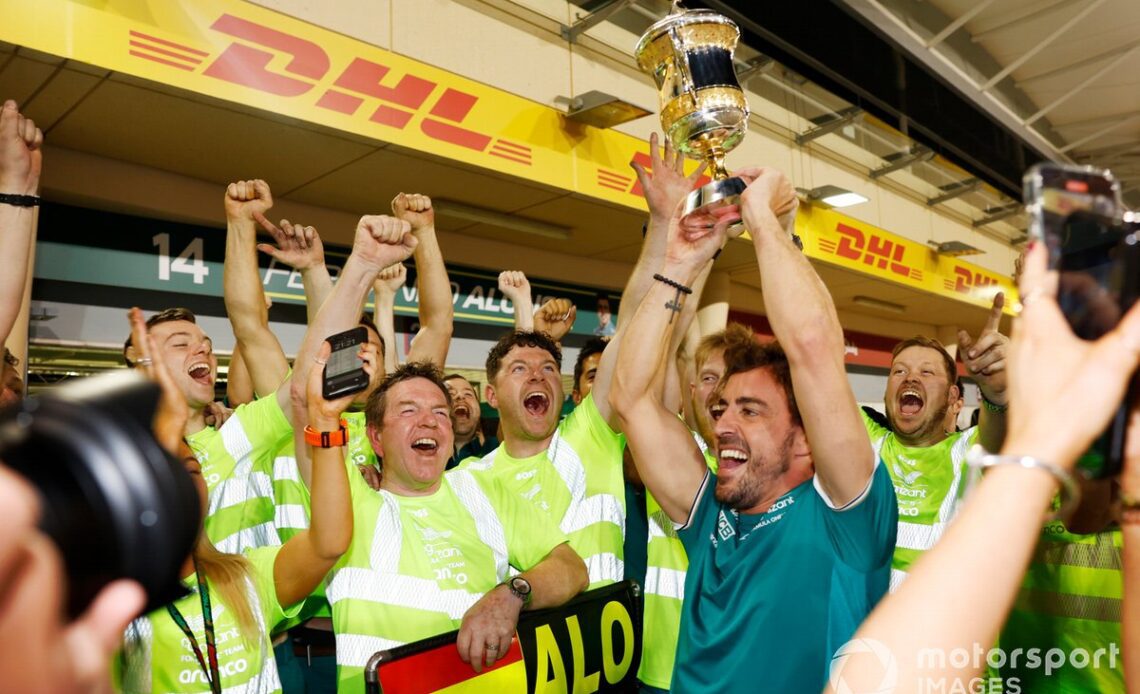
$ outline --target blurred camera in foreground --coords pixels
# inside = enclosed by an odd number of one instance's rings
[[[147,593],[146,613],[186,593],[180,582],[180,568],[193,547],[201,520],[198,495],[183,466],[159,445],[150,428],[160,393],[159,387],[139,374],[123,371],[74,382],[0,411],[0,460],[25,478],[37,489],[41,504],[41,529],[56,543],[64,559],[68,582],[68,613],[73,617],[81,613],[103,586],[118,578],[135,579]]]

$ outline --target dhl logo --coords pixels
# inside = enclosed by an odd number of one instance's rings
[[[974,290],[1000,284],[999,280],[995,277],[960,266],[955,266],[953,270],[955,275],[953,279],[947,277],[943,279],[944,286],[946,290],[970,295]]]
[[[838,242],[832,239],[819,239],[820,248],[824,252],[854,261],[861,260],[866,265],[890,272],[903,278],[917,282],[922,282],[922,270],[908,266],[903,261],[906,249],[905,245],[879,236],[873,233],[865,233],[858,229],[842,223],[837,223],[836,230],[841,236]]]
[[[418,128],[424,135],[449,144],[484,153],[528,167],[532,165],[532,149],[528,146],[466,128],[461,125],[481,99],[477,96],[410,73],[394,75],[390,67],[356,56],[344,67],[328,89],[317,86],[332,72],[332,64],[326,51],[311,41],[228,14],[224,14],[211,25],[211,30],[235,39],[214,60],[206,51],[134,30],[130,31],[128,52],[131,56],[249,88],[286,98],[307,97],[317,107],[353,117],[368,103],[368,121],[394,130],[404,130],[418,118]],[[280,56],[287,58],[279,71],[269,68],[272,62],[281,63]]]

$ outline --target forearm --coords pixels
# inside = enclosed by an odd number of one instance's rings
[[[241,340],[242,336],[260,331],[268,322],[268,311],[257,263],[256,234],[253,220],[228,220],[227,227],[225,261],[223,265],[223,285],[225,306],[236,337]]]
[[[652,275],[663,264],[668,237],[669,218],[651,214],[638,258],[623,290],[615,328],[620,330],[632,320],[634,312],[639,305],[654,282]],[[624,306],[625,310],[619,310]]]
[[[311,466],[311,504],[310,537],[315,555],[323,559],[335,561],[346,551],[351,540],[353,529],[352,507],[345,458],[346,453],[343,447],[326,448],[310,447]],[[335,431],[340,421],[329,420],[315,420],[312,425],[317,431]]]
[[[392,374],[398,366],[398,359],[396,343],[395,322],[395,293],[377,290],[375,296],[374,322],[384,343],[384,359],[385,373]]]
[[[983,401],[980,408],[978,431],[978,442],[988,451],[994,452],[1000,450],[1005,439],[1006,431],[1007,416],[1005,412],[992,412]]]
[[[516,300],[513,300],[514,318],[514,324],[515,330],[528,332],[535,330],[533,300],[528,291],[524,293],[520,293]]]
[[[672,332],[668,353],[671,357],[665,368],[661,370],[653,391],[658,394],[667,409],[673,412],[680,412],[682,405],[682,381],[677,365],[677,358],[681,353],[690,328],[696,316],[703,290],[712,269],[713,261],[706,264],[692,284],[693,294],[687,297],[678,319],[678,323]]]
[[[447,355],[453,328],[453,307],[450,283],[440,248],[433,227],[416,233],[419,243],[413,252],[417,274],[416,280],[419,299],[419,314],[421,327],[411,346],[409,361],[429,361],[442,368]]]
[[[0,274],[0,347],[5,343],[16,321],[23,299],[29,269],[28,264],[38,217],[37,208],[23,207],[0,203],[0,256],[6,259],[5,271]]]
[[[1122,637],[1123,670],[1128,694],[1140,694],[1140,578],[1140,538],[1140,524],[1125,522],[1121,527],[1123,538],[1123,601],[1121,621]],[[1133,498],[1140,497],[1140,486],[1132,491]]]
[[[922,557],[898,592],[881,602],[859,630],[856,637],[874,639],[885,644],[898,661],[900,691],[914,691],[922,681],[966,681],[983,670],[968,663],[960,669],[947,662],[930,663],[920,657],[921,652],[951,652],[957,649],[990,648],[994,643],[1017,594],[1040,533],[1041,522],[1058,485],[1048,472],[1001,466],[989,471],[939,543]],[[960,568],[975,563],[978,557],[987,557],[986,571],[963,573]],[[956,597],[952,604],[940,598],[951,594]],[[880,669],[867,676],[882,676]],[[970,605],[968,610],[958,609],[959,605]],[[852,683],[845,668],[844,677]]]
[[[235,408],[241,404],[252,402],[256,396],[249,369],[245,363],[240,345],[236,345],[231,355],[226,378],[226,396],[228,407]]]
[[[524,609],[535,610],[562,605],[586,588],[589,582],[588,575],[584,561],[565,543],[555,548],[546,558],[529,570],[521,574],[532,586],[532,599]]]
[[[313,322],[322,305],[331,293],[333,288],[333,284],[325,263],[320,263],[300,271],[306,299],[307,322]]]
[[[331,336],[349,329],[358,324],[366,297],[378,270],[354,257],[350,255],[332,292],[322,306],[315,319],[310,323],[295,360],[291,386],[293,401],[304,404],[306,396],[305,389],[309,372],[313,365],[313,360],[322,342]]]

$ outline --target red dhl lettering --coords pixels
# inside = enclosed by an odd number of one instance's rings
[[[969,294],[976,289],[999,284],[999,279],[961,266],[955,266],[953,270],[955,275],[953,279],[948,278],[944,279],[944,285],[946,289],[965,294]]]
[[[460,126],[480,101],[478,96],[410,73],[394,76],[390,67],[356,56],[312,103],[317,107],[353,117],[368,101],[379,102],[367,117],[370,122],[403,131],[419,115],[419,131],[432,139],[531,166],[533,153],[530,147]],[[318,86],[332,71],[333,65],[326,51],[314,42],[228,14],[223,14],[209,28],[234,39],[202,72],[205,76],[282,97],[296,98],[316,93]],[[131,31],[130,55],[188,71],[196,71],[209,55],[204,51]],[[283,55],[288,59],[279,71],[270,68],[271,63]]]
[[[829,239],[820,239],[820,246],[822,251],[856,262],[861,261],[866,265],[889,271],[904,278],[918,282],[922,281],[922,270],[911,267],[903,262],[906,246],[873,233],[866,234],[861,230],[842,223],[837,223],[836,230],[841,236],[839,242]]]

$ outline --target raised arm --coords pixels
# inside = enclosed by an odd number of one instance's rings
[[[331,294],[325,302],[314,321],[310,323],[295,361],[291,389],[292,398],[299,410],[306,407],[306,384],[315,354],[328,337],[351,328],[358,324],[367,295],[382,268],[407,260],[417,243],[407,222],[386,216],[365,216],[358,222],[352,251],[343,268]],[[295,429],[303,424],[298,422]]]
[[[685,158],[683,154],[675,152],[670,141],[666,141],[663,154],[660,147],[658,133],[652,133],[649,142],[651,171],[637,162],[630,162],[637,176],[649,209],[649,218],[640,254],[623,291],[621,305],[625,310],[619,311],[617,325],[618,331],[631,320],[634,312],[654,281],[652,276],[662,264],[668,238],[670,222],[679,203],[692,190],[707,166],[703,163],[693,172],[687,176],[683,173]]]
[[[652,272],[668,281],[655,279],[628,324],[622,328],[619,337],[624,341],[611,370],[612,386],[609,397],[642,479],[670,518],[678,522],[686,521],[706,472],[704,459],[687,427],[663,402],[654,382],[674,361],[670,345],[684,303],[688,298],[681,287],[690,288],[724,240],[727,226],[737,218],[734,212],[720,219],[713,228],[682,228],[678,207],[669,226],[668,241],[662,265]],[[597,398],[601,366],[592,391]]]
[[[394,216],[409,223],[413,234],[418,241],[414,254],[419,305],[420,329],[410,345],[407,361],[429,361],[443,369],[452,336],[454,310],[450,283],[436,235],[433,210],[430,198],[425,195],[400,193],[392,202]]]
[[[374,283],[374,322],[385,347],[384,358],[385,373],[392,373],[398,366],[398,356],[396,344],[395,319],[395,311],[396,293],[406,284],[406,267],[400,262],[381,271]]]
[[[1123,511],[1120,523],[1123,541],[1123,599],[1121,620],[1123,664],[1127,694],[1140,694],[1140,578],[1140,511],[1135,508],[1137,500],[1140,500],[1140,403],[1133,403],[1132,414],[1130,418],[1124,470],[1120,479],[1120,496],[1133,507]]]
[[[516,331],[534,331],[534,310],[530,284],[524,273],[520,271],[502,271],[498,278],[498,287],[501,294],[512,302],[514,315],[514,325]]]
[[[313,468],[311,482],[311,526],[289,539],[281,548],[274,565],[274,579],[280,605],[292,605],[310,595],[343,553],[348,549],[353,533],[352,505],[343,446],[326,448],[310,446],[310,455]],[[351,404],[352,395],[328,402],[322,396],[323,368],[311,368],[306,386],[309,424],[315,431],[334,432],[339,429],[341,413]],[[328,341],[322,343],[315,358],[316,366],[323,366],[328,360],[331,350]],[[376,367],[375,362],[365,361],[365,370],[372,376]]]
[[[0,256],[5,259],[4,271],[0,273],[0,349],[7,340],[21,307],[29,270],[28,262],[36,230],[37,207],[0,201]],[[37,196],[41,169],[43,135],[32,120],[20,114],[15,101],[7,100],[0,111],[0,194],[20,196]]]
[[[225,305],[237,343],[241,350],[253,384],[254,392],[263,395],[278,391],[288,373],[289,366],[279,342],[268,326],[268,311],[257,260],[256,239],[256,216],[262,215],[272,207],[273,201],[269,185],[263,180],[233,182],[226,188],[225,209],[227,220],[226,255],[223,269]],[[282,401],[282,409],[291,419],[291,412],[287,401]]]
[[[798,205],[794,190],[784,174],[772,168],[738,173],[751,182],[741,197],[741,213],[755,245],[766,312],[775,336],[788,357],[794,391],[814,463],[817,479],[833,504],[841,508],[866,490],[874,470],[874,455],[844,366],[845,351],[843,334],[830,293],[777,219]]]
[[[1009,433],[1001,452],[1009,458],[986,473],[940,541],[913,566],[908,578],[897,592],[884,599],[858,630],[853,642],[863,639],[886,646],[898,667],[898,692],[926,691],[923,685],[934,682],[965,686],[980,674],[973,658],[962,667],[923,653],[986,652],[997,637],[1015,599],[1040,536],[1041,523],[1058,489],[1057,479],[1041,466],[1024,467],[1013,460],[1025,456],[1071,471],[1078,457],[1103,430],[1125,393],[1128,378],[1140,360],[1140,305],[1134,306],[1117,328],[1094,344],[1075,337],[1055,301],[1056,273],[1046,271],[1046,249],[1039,243],[1028,253],[1021,283],[1024,308],[1015,329],[1009,357]],[[843,666],[843,679],[851,691],[867,691],[882,679],[882,662],[875,656],[852,656]],[[1128,619],[1128,591],[1133,581],[1125,580],[1124,659],[1135,659],[1127,640],[1137,621]],[[965,573],[960,568],[978,560],[986,556],[986,571]],[[970,609],[947,609],[946,595]],[[1128,449],[1137,450],[1134,439]]]
[[[277,261],[298,271],[301,275],[306,298],[307,320],[311,322],[332,290],[332,282],[325,263],[323,244],[316,229],[311,226],[295,225],[282,218],[280,226],[272,224],[263,214],[256,214],[255,219],[274,239],[276,246],[268,244],[258,244],[256,249],[271,256]]]
[[[985,325],[977,337],[973,339],[964,329],[958,332],[959,353],[970,375],[978,384],[984,401],[979,416],[978,442],[987,450],[996,451],[1000,449],[1006,433],[1006,414],[1005,409],[1008,404],[1006,366],[1009,339],[999,331],[1004,303],[1004,293],[999,292],[995,297]]]

